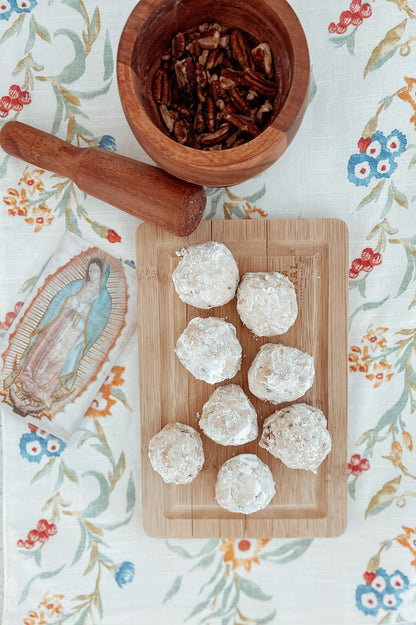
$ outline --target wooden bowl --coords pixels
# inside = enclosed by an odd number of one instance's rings
[[[307,42],[301,25],[294,11],[285,0],[246,0],[239,2],[232,0],[141,0],[129,16],[120,39],[117,61],[117,72],[119,93],[126,118],[137,140],[152,159],[164,169],[175,176],[191,182],[207,186],[229,186],[251,178],[273,164],[284,152],[298,130],[307,105],[310,70]],[[224,26],[238,28],[251,34],[255,39],[269,43],[274,58],[280,57],[282,64],[282,79],[283,105],[267,127],[254,139],[238,147],[216,152],[199,150],[179,144],[166,134],[157,107],[152,98],[152,84],[154,74],[160,63],[160,59],[168,47],[170,39],[179,31],[197,27],[207,21],[220,23]]]

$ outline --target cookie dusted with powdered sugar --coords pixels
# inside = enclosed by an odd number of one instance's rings
[[[167,424],[164,428],[151,439],[149,445],[149,459],[154,470],[158,472],[166,483],[181,484],[188,484],[198,475],[204,463],[204,455],[201,437],[197,431],[188,425],[176,422]]]
[[[258,430],[257,414],[251,402],[240,386],[233,384],[218,387],[204,404],[199,424],[205,435],[217,443],[225,446],[230,445],[235,446],[247,443],[257,438]]]
[[[305,403],[300,403],[285,408],[276,412],[264,421],[262,437],[259,444],[275,457],[280,459],[288,468],[309,470],[315,472],[331,450],[331,437],[327,429],[327,420],[322,411]]]
[[[235,295],[239,279],[239,271],[235,260],[229,249],[222,243],[214,241],[191,246],[176,253],[182,258],[174,271],[172,277],[175,289],[182,301],[197,308],[206,309],[223,305],[230,301]]]
[[[257,336],[271,336],[284,334],[295,322],[298,313],[298,309],[295,289],[293,283],[283,274],[276,272],[260,272],[256,273],[246,273],[242,278],[237,291],[237,310],[243,323]]]
[[[315,374],[313,357],[299,349],[278,344],[267,343],[261,347],[252,363],[248,372],[248,382],[250,391],[257,397],[262,400],[277,404],[294,400],[300,397],[312,386]]]
[[[175,353],[183,365],[195,378],[211,384],[217,383],[234,377],[241,367],[242,349],[236,335],[235,327],[221,318],[211,317],[206,318],[196,317],[191,320],[186,328],[180,336],[176,344]]]
[[[241,454],[230,459],[223,464],[218,473],[216,484],[216,498],[219,505],[229,511],[236,513],[250,514],[263,509],[269,504],[275,493],[275,483],[271,471],[268,466],[264,463],[254,454]]]

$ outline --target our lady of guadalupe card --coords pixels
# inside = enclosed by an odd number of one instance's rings
[[[19,415],[27,421],[66,441],[82,421],[85,413],[133,333],[136,323],[136,273],[130,266],[87,241],[67,232],[38,280],[29,299],[22,308],[1,349],[2,369],[0,376],[0,398],[3,412]]]

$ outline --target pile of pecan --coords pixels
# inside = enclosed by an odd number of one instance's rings
[[[238,29],[226,29],[217,23],[203,23],[195,30],[177,33],[171,40],[170,50],[161,58],[161,63],[154,76],[152,88],[152,95],[159,108],[161,118],[169,134],[180,143],[194,148],[206,150],[223,150],[243,144],[257,136],[266,126],[275,110],[280,106],[280,91],[278,83],[278,72],[268,43],[256,43],[249,35]]]

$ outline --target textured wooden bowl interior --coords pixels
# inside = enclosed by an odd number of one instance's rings
[[[132,130],[141,145],[156,162],[173,174],[196,183],[217,186],[233,184],[249,178],[263,170],[280,157],[297,131],[305,110],[309,83],[309,56],[305,35],[295,13],[285,0],[176,0],[141,0],[129,17],[120,40],[117,65],[119,90],[124,112]],[[152,81],[162,55],[167,51],[171,37],[178,32],[197,27],[206,21],[244,30],[260,42],[265,41],[270,45],[274,59],[280,59],[281,77],[280,81],[283,105],[276,111],[268,127],[256,138],[239,147],[221,152],[206,152],[178,144],[166,134],[156,105],[152,98]]]

